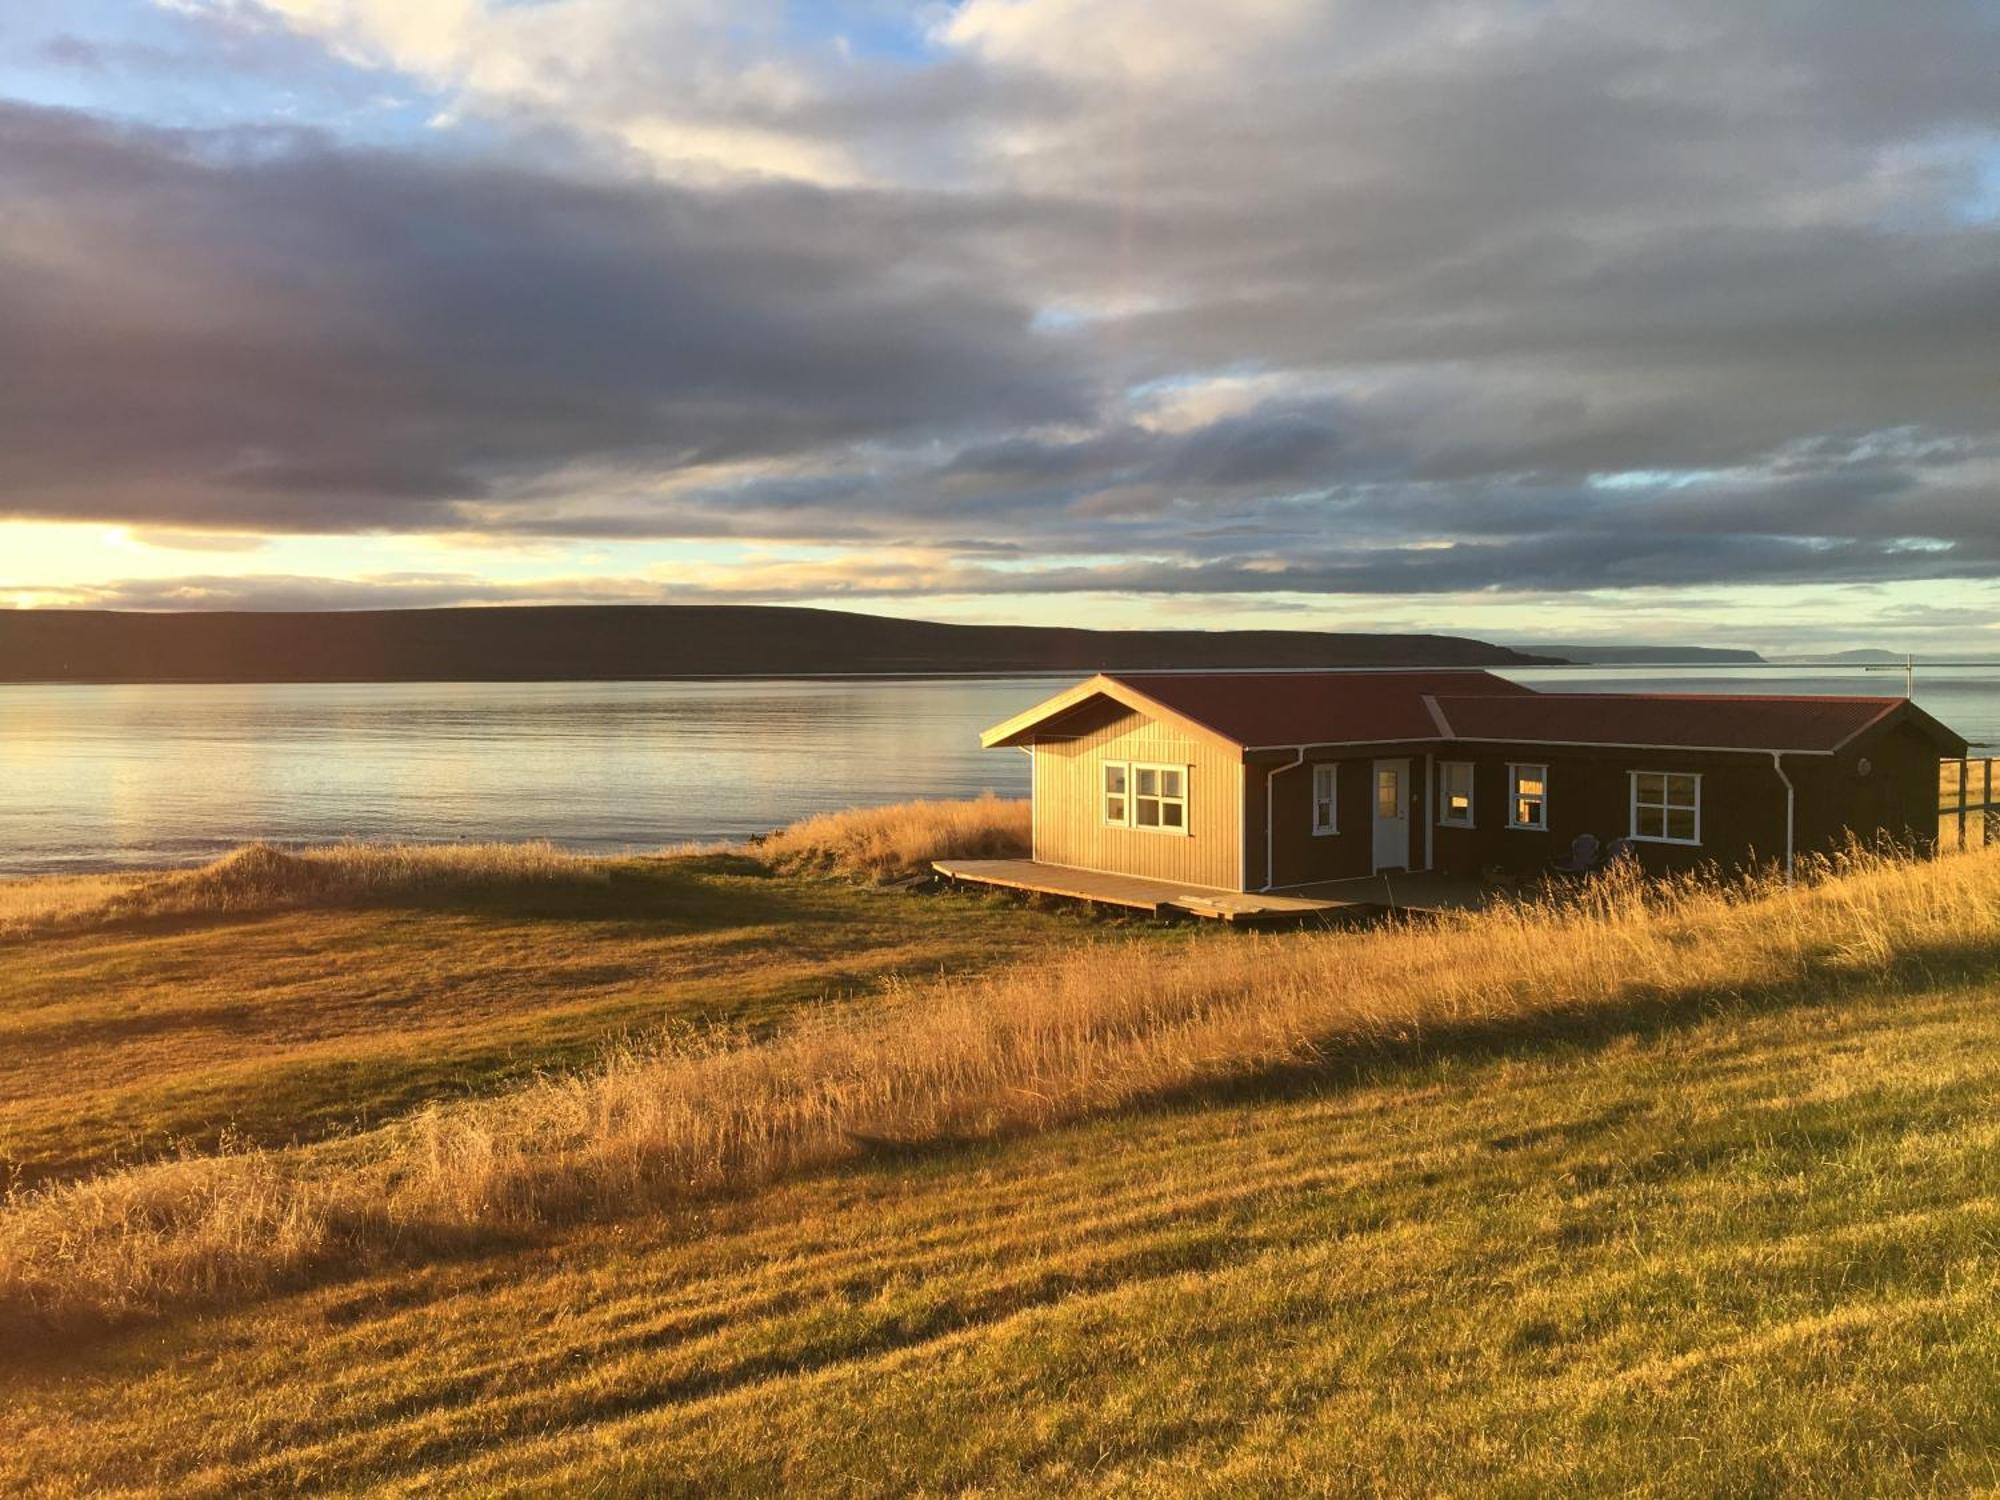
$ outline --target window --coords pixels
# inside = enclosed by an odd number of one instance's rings
[[[1693,845],[1700,843],[1700,778],[1699,774],[1637,771],[1631,772],[1631,835],[1635,840]]]
[[[1509,766],[1510,802],[1508,826],[1513,828],[1543,830],[1547,828],[1547,768],[1545,764],[1516,763]]]
[[[1470,762],[1440,762],[1439,824],[1446,826],[1474,827],[1473,799],[1474,793],[1474,767]]]
[[[1104,824],[1177,834],[1187,834],[1188,767],[1182,766],[1147,765],[1107,761],[1102,768],[1102,811]]]
[[[1122,763],[1106,763],[1103,767],[1103,819],[1105,823],[1121,826],[1128,824],[1128,767]]]
[[[1337,801],[1338,769],[1336,764],[1318,764],[1313,767],[1312,790],[1312,830],[1315,835],[1337,835],[1338,807]]]
[[[1403,774],[1396,766],[1377,767],[1375,774],[1376,794],[1376,815],[1378,819],[1391,820],[1401,819],[1404,815],[1403,804]]]
[[[1133,793],[1131,800],[1134,827],[1180,833],[1186,832],[1186,767],[1134,765],[1132,769]]]

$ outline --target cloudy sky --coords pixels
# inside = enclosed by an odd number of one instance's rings
[[[1987,0],[1238,0],[73,0],[0,6],[0,603],[193,608],[612,600],[808,602],[956,620],[1454,630],[1511,640],[1704,639],[1724,644],[2000,649],[2000,5]]]

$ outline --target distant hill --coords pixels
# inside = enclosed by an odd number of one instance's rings
[[[1642,665],[1685,664],[1696,665],[1761,664],[1767,660],[1754,650],[1673,645],[1614,645],[1538,644],[1519,648],[1576,663],[1590,665]]]
[[[1827,653],[1782,657],[1776,659],[1783,662],[1814,663],[1885,664],[1902,665],[1905,660],[1904,654],[1877,648],[1864,648]]]
[[[1280,631],[1149,631],[941,624],[797,607],[688,605],[463,608],[395,611],[146,613],[51,610],[0,611],[0,682],[593,680],[817,674],[980,673],[1188,667],[1480,666],[1544,664],[1549,659],[1463,637]]]

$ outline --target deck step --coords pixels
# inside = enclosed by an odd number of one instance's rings
[[[1161,902],[1162,906],[1209,918],[1229,919],[1271,912],[1276,908],[1253,897],[1216,896],[1204,894],[1182,894]]]

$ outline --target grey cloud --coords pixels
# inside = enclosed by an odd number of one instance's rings
[[[1326,595],[1383,596],[1464,595],[1498,591],[1557,595],[1591,591],[1708,589],[1718,584],[1718,553],[1712,542],[1683,538],[1633,548],[1612,536],[1457,544],[1444,548],[1381,547],[1299,554],[1278,565],[1264,557],[1224,557],[1193,563],[1150,561],[1019,570],[964,563],[944,568],[903,567],[819,574],[784,582],[746,577],[741,581],[697,586],[615,576],[498,582],[461,574],[380,574],[356,580],[282,575],[207,575],[114,581],[81,592],[77,602],[90,607],[134,609],[336,609],[522,603],[786,602],[803,599],[1117,594],[1196,599]],[[1767,538],[1739,545],[1728,564],[1728,581],[1766,583],[1868,583],[1890,568],[1901,577],[2000,580],[2000,547],[1953,559],[1932,552],[1903,558],[1881,544],[1849,543],[1827,548]],[[1951,622],[1987,619],[1954,610]]]
[[[38,50],[42,57],[63,67],[93,72],[105,66],[103,49],[80,37],[65,33],[48,39]]]
[[[219,163],[196,150],[216,143],[119,132],[44,111],[0,110],[0,192],[14,211],[0,226],[0,342],[21,351],[0,406],[0,495],[8,514],[300,529],[449,525],[455,505],[583,461],[644,463],[658,470],[792,454],[833,443],[1080,417],[1088,411],[1080,372],[1029,331],[1026,311],[960,274],[911,275],[896,256],[895,204],[835,206],[816,190],[776,188],[705,194],[642,183],[565,181],[506,168],[299,147]]]
[[[187,528],[464,530],[529,537],[779,539],[949,552],[963,591],[1438,592],[1993,577],[2000,464],[2000,209],[1988,174],[2000,141],[2000,30],[1973,5],[1640,0],[1527,6],[1356,0],[1214,77],[1104,89],[970,59],[816,72],[796,99],[673,96],[710,123],[800,131],[893,173],[887,186],[690,189],[633,170],[627,152],[568,136],[509,165],[457,155],[360,153],[308,136],[169,137],[26,109],[0,115],[0,341],[29,357],[0,372],[0,512]],[[1229,374],[1265,381],[1269,399],[1225,415],[1163,428],[1145,410],[1157,391]],[[658,96],[660,67],[636,54],[602,85],[635,102]],[[1033,564],[1074,555],[1128,559],[1107,569]],[[505,139],[552,141],[546,112]]]

